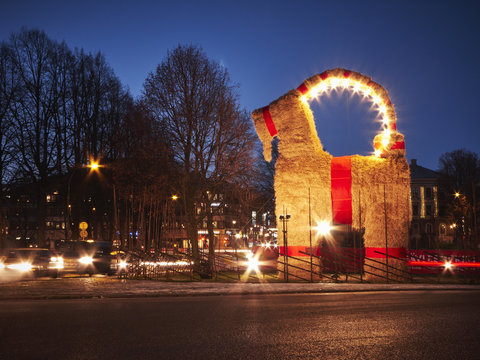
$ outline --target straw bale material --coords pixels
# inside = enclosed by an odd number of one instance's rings
[[[316,131],[313,115],[308,104],[301,100],[302,93],[298,90],[292,90],[270,104],[268,110],[275,125],[279,142],[279,154],[276,165],[275,181],[276,215],[289,214],[291,217],[288,223],[288,247],[309,246],[310,233],[309,210],[309,190],[312,225],[322,221],[332,222],[331,162],[333,157],[324,150]],[[405,149],[392,146],[398,142],[403,142],[403,135],[397,132],[395,127],[381,157],[352,155],[351,159],[352,226],[355,230],[365,228],[365,247],[387,248],[406,248],[407,244],[410,209],[410,184],[409,167],[405,157]],[[252,117],[257,133],[263,145],[265,160],[271,161],[271,145],[272,137],[266,126],[263,108],[253,111]],[[386,90],[363,75],[355,72],[349,72],[350,78],[360,80],[368,84],[383,98],[389,98]],[[316,75],[303,82],[310,89],[321,81],[321,75]],[[336,69],[328,71],[330,76],[345,74],[346,69]],[[321,247],[321,238],[313,234],[313,248]],[[389,101],[388,113],[391,119],[396,120],[393,108]],[[310,266],[298,262],[294,265],[309,270]],[[401,268],[405,267],[402,261],[395,264]],[[373,268],[366,268],[367,271],[375,273]],[[302,270],[297,268],[296,273],[301,274]],[[375,261],[386,262],[380,258]],[[375,138],[374,143],[382,140]],[[372,280],[381,279],[373,276]],[[279,221],[279,231],[282,225]],[[389,259],[389,265],[394,260]],[[303,272],[302,277],[308,276]]]

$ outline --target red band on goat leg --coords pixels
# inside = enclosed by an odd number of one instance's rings
[[[265,106],[267,107],[263,108],[263,115],[265,123],[270,134],[273,138],[276,134],[277,136],[277,130],[274,123],[269,110],[269,106]]]

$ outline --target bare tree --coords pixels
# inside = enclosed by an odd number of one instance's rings
[[[57,161],[58,151],[56,144],[61,133],[58,128],[57,114],[60,103],[60,93],[66,76],[61,72],[66,70],[62,65],[62,60],[69,51],[64,44],[58,44],[50,40],[45,33],[37,30],[23,30],[18,34],[13,34],[9,42],[18,88],[18,95],[10,108],[15,134],[15,150],[17,154],[17,166],[21,173],[37,187],[37,197],[36,201],[39,206],[38,220],[40,244],[45,245],[44,233],[45,223],[45,205],[46,183],[48,178],[58,167]]]
[[[440,171],[445,177],[447,181],[450,200],[447,206],[447,213],[457,225],[456,232],[462,236],[463,247],[465,247],[467,240],[471,242],[470,246],[475,247],[478,245],[477,217],[476,215],[478,207],[477,194],[478,183],[480,180],[480,162],[477,154],[465,149],[459,149],[444,154],[439,158]]]
[[[208,222],[211,253],[213,256],[214,238],[212,229],[211,204],[213,198],[211,194],[218,192],[220,186],[238,181],[248,176],[252,162],[253,136],[250,126],[250,118],[238,107],[235,87],[231,84],[227,69],[208,58],[201,48],[193,46],[179,46],[170,52],[160,65],[147,78],[144,84],[143,99],[154,118],[161,123],[167,133],[177,162],[181,165],[182,183],[182,199],[186,217],[187,229],[194,257],[199,258],[197,226],[206,217]],[[197,210],[202,202],[207,204],[203,213],[197,214]]]
[[[159,237],[155,234],[160,234],[164,228],[163,224],[166,216],[162,216],[164,208],[168,207],[173,184],[176,180],[176,168],[168,144],[158,123],[149,117],[141,104],[131,104],[127,115],[118,129],[115,138],[115,150],[119,157],[113,162],[114,178],[117,187],[117,191],[121,198],[121,217],[126,220],[121,222],[131,224],[130,228],[121,228],[121,239],[128,242],[121,245],[133,249],[142,247],[147,250],[152,247],[159,247]]]
[[[36,187],[37,221],[39,243],[44,245],[45,212],[46,189],[53,176],[66,177],[64,214],[67,225],[65,230],[67,239],[71,223],[69,215],[73,213],[77,222],[80,217],[90,217],[98,227],[96,232],[101,238],[110,237],[105,230],[105,223],[110,221],[105,204],[111,200],[110,192],[101,191],[107,185],[95,186],[80,191],[77,185],[82,181],[73,177],[75,170],[88,163],[90,158],[103,158],[104,163],[113,160],[116,155],[112,144],[114,135],[126,113],[126,104],[131,101],[130,96],[117,78],[101,53],[95,55],[85,54],[82,50],[72,53],[65,43],[58,43],[48,38],[44,31],[23,29],[18,33],[12,34],[8,42],[2,45],[2,58],[8,58],[8,62],[1,65],[7,72],[2,81],[9,86],[0,88],[2,92],[0,114],[5,109],[8,122],[8,136],[13,135],[14,164],[10,167],[15,170],[17,178]],[[93,199],[87,210],[76,206],[74,212],[69,209],[71,199],[81,204],[86,197]],[[75,174],[81,179],[85,174]],[[76,195],[70,199],[70,192]]]
[[[13,169],[9,168],[13,157],[13,136],[11,116],[10,112],[12,104],[15,100],[17,88],[10,50],[3,42],[0,46],[0,199],[3,201],[5,195],[4,193],[6,184],[8,183]],[[0,248],[2,248],[3,238],[5,235],[5,217],[3,213],[3,205],[0,210],[0,226],[1,230],[0,239]]]

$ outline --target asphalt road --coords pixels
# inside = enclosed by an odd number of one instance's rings
[[[43,300],[0,301],[0,359],[243,359],[480,359],[480,291],[411,291],[302,295],[203,296],[113,299]]]

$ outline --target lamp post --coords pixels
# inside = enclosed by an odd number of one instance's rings
[[[71,194],[71,184],[73,177],[75,174],[77,170],[81,169],[90,168],[91,171],[97,171],[100,167],[98,161],[92,161],[91,159],[90,164],[86,165],[80,164],[82,165],[75,165],[72,169],[72,171],[68,179],[67,186],[67,197],[66,201],[67,205],[67,212],[68,226],[65,226],[66,235],[65,238],[67,241],[69,232],[71,236],[71,218],[72,206],[70,202]]]
[[[283,235],[284,251],[284,277],[288,283],[289,280],[288,273],[288,252],[287,254],[288,249],[287,228],[287,223],[290,218],[290,214],[286,214],[284,215],[280,215],[279,219],[282,221],[282,231]]]
[[[176,242],[176,230],[176,206],[175,204],[179,197],[175,194],[173,194],[170,198],[172,201],[168,203],[167,212],[168,212],[167,217],[167,221],[169,232],[169,236],[170,242]],[[168,245],[168,235],[166,240],[165,238],[165,248],[167,251]]]

